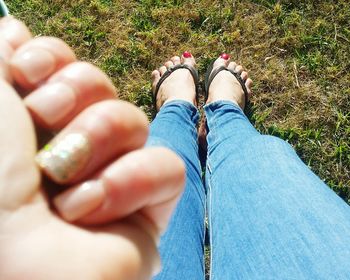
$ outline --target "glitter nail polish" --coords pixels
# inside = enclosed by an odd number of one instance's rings
[[[37,162],[49,178],[58,183],[64,183],[68,182],[74,178],[74,176],[86,166],[91,156],[91,146],[89,140],[85,135],[78,133],[71,133],[59,139],[55,139],[44,147],[38,154],[36,158]]]

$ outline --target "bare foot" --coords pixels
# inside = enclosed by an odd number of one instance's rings
[[[157,111],[166,103],[173,100],[184,100],[196,105],[196,92],[195,87],[194,80],[189,70],[185,69],[178,69],[171,74],[162,84],[157,95],[157,99],[156,106]],[[169,67],[175,66],[181,64],[186,64],[190,66],[195,67],[195,60],[193,56],[189,53],[185,52],[181,57],[175,56],[169,61],[168,61],[162,66],[157,70],[152,71],[152,89],[154,94],[157,85],[162,75],[166,72]]]
[[[222,100],[226,100],[231,101],[238,105],[244,110],[245,104],[245,99],[244,92],[241,85],[235,77],[228,71],[220,71],[217,75],[212,82],[209,88],[209,93],[208,98],[206,103],[208,104],[212,102]],[[251,95],[251,91],[252,81],[248,76],[248,72],[244,71],[242,66],[230,61],[230,57],[226,54],[223,54],[214,62],[213,69],[216,69],[217,67],[224,66],[233,71],[239,74],[242,79],[245,83],[249,95],[248,97],[249,99]]]
[[[208,98],[206,104],[216,101],[226,100],[231,101],[240,106],[244,111],[245,105],[245,94],[240,83],[238,82],[237,78],[228,71],[220,71],[215,77],[210,85],[209,90]],[[219,67],[224,66],[233,71],[239,74],[242,79],[245,83],[248,93],[248,100],[251,96],[251,88],[253,81],[248,77],[248,73],[244,71],[242,66],[230,61],[230,57],[226,54],[222,54],[214,63],[213,70]],[[204,168],[207,156],[207,141],[206,139],[207,135],[206,120],[207,119],[203,118],[200,124],[198,131],[199,150],[200,160]]]

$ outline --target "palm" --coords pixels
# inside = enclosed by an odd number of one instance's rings
[[[5,94],[0,94],[0,131],[1,135],[0,144],[0,233],[0,279],[145,279],[150,277],[152,262],[156,253],[152,238],[144,231],[138,223],[129,219],[108,226],[95,228],[83,228],[69,224],[60,219],[49,209],[47,201],[41,191],[39,176],[39,172],[34,161],[36,150],[36,139],[33,125],[30,117],[21,100],[7,83],[0,81],[0,87]]]

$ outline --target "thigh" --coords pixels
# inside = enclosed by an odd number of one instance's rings
[[[212,279],[349,279],[350,269],[347,264],[350,258],[350,210],[347,204],[342,200],[301,161],[289,144],[275,137],[261,135],[254,131],[242,112],[229,110],[235,116],[215,114],[208,120],[209,132],[208,137],[209,147],[207,184],[209,189],[208,198],[212,256],[212,265],[211,269]],[[210,128],[215,135],[210,138]],[[230,123],[231,119],[236,119],[236,123]]]

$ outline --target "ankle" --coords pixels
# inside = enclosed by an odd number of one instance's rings
[[[241,86],[236,79],[231,73],[226,71],[221,71],[215,78],[210,86],[209,91],[208,98],[205,104],[208,104],[217,101],[229,101],[234,103],[242,108],[244,108],[244,94],[242,96],[242,91]]]
[[[192,100],[190,97],[186,96],[178,97],[180,96],[173,96],[171,97],[170,97],[166,100],[163,102],[163,105],[170,102],[175,101],[184,101],[190,103],[195,106],[196,106],[196,100]]]

